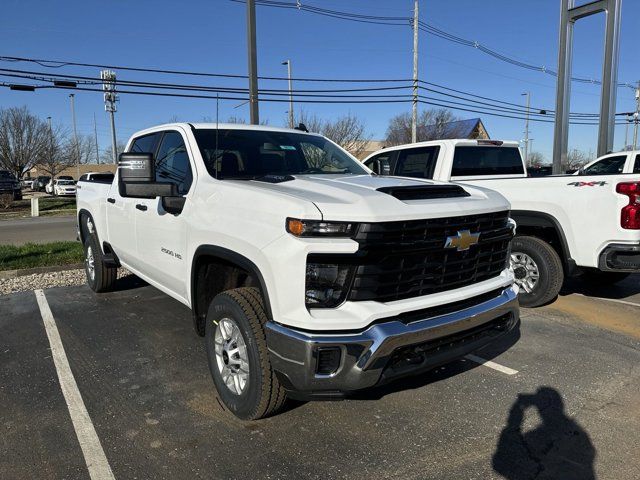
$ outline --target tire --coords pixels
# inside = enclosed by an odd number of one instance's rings
[[[519,297],[520,305],[524,307],[537,307],[547,304],[557,297],[564,279],[563,267],[560,257],[553,247],[546,242],[538,238],[530,236],[516,236],[512,242],[511,255],[511,264],[516,278],[516,282],[520,288]],[[528,258],[533,263],[528,263]]]
[[[210,371],[219,396],[226,407],[237,417],[244,420],[254,420],[273,415],[281,408],[286,399],[286,395],[273,370],[270,363],[264,328],[267,319],[262,298],[258,289],[253,287],[244,287],[226,291],[216,296],[211,303],[207,315],[205,329],[205,341]]]
[[[626,272],[613,272],[603,271],[593,268],[589,268],[584,271],[580,278],[585,282],[592,286],[599,286],[613,284],[617,283],[627,278],[631,274]]]
[[[99,293],[111,290],[117,278],[117,268],[105,265],[102,252],[95,234],[87,234],[84,245],[85,257],[85,271],[88,285],[94,292]]]

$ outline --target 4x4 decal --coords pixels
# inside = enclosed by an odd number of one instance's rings
[[[576,182],[572,182],[567,184],[567,185],[577,187],[581,187],[588,186],[592,187],[593,186],[603,186],[607,184],[607,182],[605,181],[590,181],[586,182],[582,181],[578,181]]]

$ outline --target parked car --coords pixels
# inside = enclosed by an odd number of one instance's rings
[[[73,180],[55,179],[53,186],[53,191],[56,196],[76,196],[76,185]]]
[[[34,190],[39,191],[45,191],[47,184],[51,181],[51,177],[49,176],[38,176],[35,182],[34,183]]]
[[[517,292],[509,265],[509,243],[515,231],[503,196],[483,188],[416,179],[378,177],[340,147],[324,137],[295,130],[256,126],[178,123],[156,127],[134,134],[121,157],[115,180],[79,181],[78,202],[78,234],[85,247],[87,284],[97,293],[113,288],[120,265],[192,309],[195,332],[204,336],[211,374],[222,403],[239,418],[256,419],[276,412],[287,396],[307,399],[336,398],[452,361],[519,327]]]
[[[511,202],[511,214],[518,226],[512,249],[511,262],[520,290],[520,305],[533,307],[547,303],[557,296],[566,276],[582,275],[585,280],[600,284],[615,283],[640,270],[640,151],[628,151],[606,155],[592,162],[573,175],[527,178],[527,171],[516,142],[465,140],[432,141],[389,148],[376,152],[363,161],[377,173],[457,182],[467,185],[481,186],[498,191]]]
[[[31,177],[24,177],[21,181],[21,187],[24,189],[28,189],[33,190],[34,188],[34,184],[37,180]]]
[[[13,198],[13,200],[22,200],[22,195],[20,183],[12,172],[5,170],[0,170],[0,195],[11,195]]]

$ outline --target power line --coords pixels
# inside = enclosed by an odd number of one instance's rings
[[[256,5],[270,7],[292,9],[343,20],[382,25],[399,26],[412,25],[413,19],[409,17],[390,17],[363,15],[350,12],[331,10],[309,5],[304,5],[300,2],[294,3],[282,1],[266,0],[256,0]],[[440,29],[423,21],[419,21],[419,30],[453,43],[476,49],[498,60],[523,68],[544,73],[556,77],[558,72],[549,68],[521,61],[498,52],[477,41],[467,39]],[[601,84],[600,80],[578,77],[572,77],[572,81],[588,84]],[[618,87],[635,87],[628,83],[619,83]],[[229,0],[236,3],[245,3],[245,0]]]

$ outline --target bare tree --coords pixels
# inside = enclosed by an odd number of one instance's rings
[[[533,152],[529,153],[529,160],[531,167],[538,168],[539,168],[546,163],[546,160],[544,156],[541,152]]]
[[[418,119],[417,130],[417,141],[424,141],[448,138],[459,138],[462,133],[461,128],[450,124],[458,120],[449,109],[430,109],[422,111]],[[394,116],[390,121],[386,134],[386,143],[390,146],[411,143],[411,114],[407,112]]]
[[[356,157],[364,152],[371,136],[367,135],[364,121],[355,115],[350,113],[332,120],[324,121],[314,114],[310,114],[301,110],[294,122],[295,124],[301,123],[305,125],[309,132],[320,133],[339,145]]]
[[[75,163],[76,156],[79,156],[79,163],[83,164],[95,162],[96,156],[96,144],[93,136],[88,135],[78,134],[77,138],[78,142],[77,146],[76,146],[74,137],[69,138],[67,146],[68,153],[73,157],[73,163]]]
[[[29,112],[28,107],[13,107],[6,109],[0,109],[0,165],[5,169],[14,173],[17,178],[21,178],[25,171],[31,168],[41,161],[46,151],[47,141],[49,137],[49,129],[45,122]]]
[[[46,144],[44,148],[44,152],[37,165],[38,171],[46,174],[53,179],[66,168],[76,163],[76,152],[73,148],[74,143],[60,126],[55,126],[50,129],[47,125]]]
[[[576,148],[572,148],[567,154],[566,160],[561,163],[562,171],[565,172],[570,172],[575,171],[590,161],[592,158],[591,152],[588,154]]]
[[[113,157],[112,148],[110,144],[102,153],[100,156],[101,163],[113,164]],[[119,157],[120,153],[124,152],[126,145],[124,142],[118,141],[116,146],[117,150],[117,157]]]
[[[322,134],[336,143],[353,155],[357,157],[363,153],[366,149],[367,145],[371,139],[371,135],[367,135],[365,131],[365,123],[355,115],[350,113],[338,118],[334,122],[329,121],[325,123],[322,130]]]

